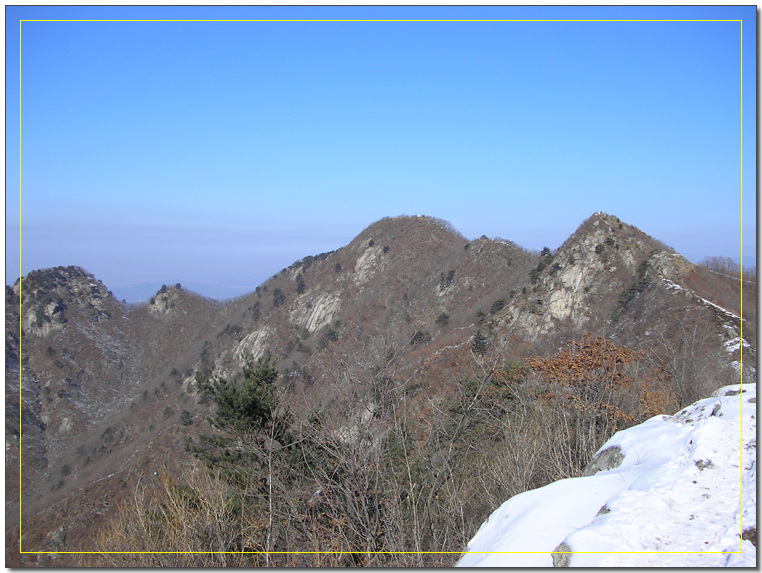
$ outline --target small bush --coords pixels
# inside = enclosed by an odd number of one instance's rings
[[[444,290],[450,286],[453,283],[456,272],[452,269],[447,272],[446,276],[443,272],[440,275],[440,290]]]
[[[499,312],[505,307],[506,303],[505,299],[499,299],[495,301],[494,301],[490,309],[490,314],[495,314]]]
[[[480,332],[482,331],[477,331],[474,337],[472,344],[472,349],[475,354],[483,355],[487,352],[488,342],[485,336]]]
[[[284,294],[279,287],[273,290],[273,306],[277,308],[285,302],[286,298]]]
[[[326,348],[330,343],[338,341],[339,339],[338,333],[332,328],[329,328],[321,337],[318,343],[318,348],[321,350]]]
[[[630,287],[620,295],[619,302],[621,309],[625,308],[641,293],[650,285],[651,281],[648,275],[649,264],[648,260],[642,261],[637,270],[637,277]]]
[[[546,265],[546,260],[541,260],[530,272],[530,280],[531,284],[536,284],[539,280],[540,274],[544,269]]]
[[[410,346],[426,343],[431,341],[432,337],[428,331],[424,332],[424,331],[419,330],[414,333],[409,342]]]

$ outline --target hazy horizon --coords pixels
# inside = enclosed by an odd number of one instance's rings
[[[420,213],[447,220],[466,237],[502,237],[529,249],[556,248],[594,211],[615,214],[696,262],[708,256],[728,257],[747,266],[756,265],[756,15],[754,7],[562,7],[104,7],[8,6],[6,48],[6,285],[34,269],[71,265],[86,268],[116,293],[144,284],[196,284],[211,289],[198,294],[248,292],[300,258],[343,247],[368,225],[384,217]],[[116,22],[116,20],[268,20],[234,21]],[[383,22],[295,22],[295,20],[394,20]],[[472,23],[399,20],[478,20]],[[570,20],[663,20],[657,21],[577,21]]]
[[[138,282],[125,282],[117,284],[110,284],[90,269],[84,268],[89,272],[93,272],[96,278],[102,280],[107,287],[112,291],[117,299],[133,304],[147,302],[164,285],[174,285],[179,283],[185,289],[218,301],[223,301],[239,297],[250,293],[270,278],[277,275],[284,268],[310,255],[314,256],[323,252],[332,251],[345,246],[368,225],[365,225],[343,244],[337,247],[315,252],[306,253],[278,266],[268,269],[263,267],[261,277],[254,277],[252,283],[239,284],[231,283],[214,276],[201,277],[204,280],[184,280],[182,276],[174,276],[168,275]],[[745,268],[756,267],[756,258],[748,260],[744,263],[739,260],[733,259],[736,263],[740,264]],[[543,244],[554,251],[561,246],[561,242],[557,245]],[[691,261],[698,264],[706,257],[725,255],[706,255],[700,259]],[[513,241],[509,236],[489,237],[493,239],[499,238]],[[468,240],[475,240],[479,236],[469,236]],[[576,227],[568,233],[566,238],[575,231]],[[69,263],[75,266],[83,267],[74,263]],[[531,250],[540,251],[540,247]],[[626,219],[622,219],[625,223],[629,223]]]

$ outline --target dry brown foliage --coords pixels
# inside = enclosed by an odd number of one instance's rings
[[[617,431],[638,423],[659,412],[670,411],[669,406],[676,402],[674,393],[669,390],[669,374],[650,366],[641,367],[638,363],[645,357],[644,353],[625,346],[618,346],[604,338],[586,333],[581,340],[572,340],[553,357],[528,357],[525,362],[538,376],[540,384],[537,395],[542,406],[540,416],[546,421],[543,425],[547,432],[543,442],[549,453],[547,460],[552,464],[551,473],[560,473],[566,477],[578,475],[600,446]]]

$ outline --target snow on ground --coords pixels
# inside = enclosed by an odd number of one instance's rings
[[[753,528],[756,544],[756,384],[729,385],[672,416],[659,415],[635,427],[616,433],[598,452],[620,450],[623,457],[618,465],[586,477],[566,479],[514,496],[497,509],[480,528],[458,563],[460,567],[491,566],[507,567],[554,566],[553,551],[558,565],[568,559],[569,566],[743,566],[756,567],[756,547],[748,540],[742,540],[742,533]]]
[[[750,350],[753,348],[748,342],[743,339],[739,337],[736,337],[724,343],[724,347],[727,352],[731,354],[740,350],[742,345],[744,349]]]
[[[687,292],[693,297],[706,304],[711,306],[725,314],[729,318],[736,320],[743,320],[738,315],[712,302],[697,295],[692,291],[688,290]],[[664,277],[660,277],[664,284],[665,283],[666,287],[678,291],[686,291],[686,289],[680,285]]]

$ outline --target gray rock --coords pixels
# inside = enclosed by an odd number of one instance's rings
[[[561,542],[553,551],[551,555],[553,562],[553,567],[569,567],[571,556],[571,549],[565,542]]]
[[[610,513],[611,511],[605,503],[599,510],[597,514],[596,513],[596,517]]]
[[[624,456],[618,446],[612,446],[598,453],[585,468],[582,473],[582,476],[591,476],[603,471],[605,471],[616,468],[621,464],[624,459]]]
[[[709,468],[713,468],[715,467],[712,461],[710,460],[705,461],[703,460],[699,460],[694,462],[697,468],[702,471],[705,469]]]

